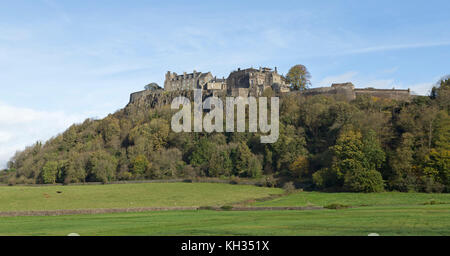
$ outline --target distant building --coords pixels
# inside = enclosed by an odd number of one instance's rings
[[[263,67],[258,69],[250,68],[241,70],[240,68],[236,71],[231,72],[227,79],[227,94],[234,97],[241,96],[245,97],[248,96],[261,96],[265,89],[270,88],[278,92],[286,92],[290,91],[289,86],[285,78],[277,72],[277,67],[273,72],[271,68]]]
[[[203,89],[204,90],[226,90],[226,83],[225,79],[218,79],[211,74],[211,72],[204,73],[200,72],[196,72],[195,69],[193,72],[188,74],[185,71],[181,76],[174,72],[173,73],[169,71],[166,73],[164,85],[164,90],[168,91],[183,90]]]
[[[290,90],[289,86],[284,77],[278,73],[276,67],[274,71],[267,67],[258,69],[250,68],[241,70],[239,69],[230,73],[227,79],[219,79],[211,74],[211,72],[203,73],[194,71],[188,74],[185,71],[181,76],[174,72],[167,72],[165,77],[164,88],[167,91],[201,89],[211,91],[223,91],[230,96],[241,96],[245,97],[250,96],[261,96],[265,89],[271,88],[276,92],[289,92]]]
[[[364,88],[357,88],[350,82],[345,83],[335,83],[330,86],[332,87],[325,87],[313,88],[298,92],[306,96],[313,95],[317,95],[334,96],[340,99],[350,101],[356,99],[357,96],[366,95],[378,98],[399,100],[403,101],[407,101],[411,100],[415,96],[411,94],[409,89],[386,89]]]

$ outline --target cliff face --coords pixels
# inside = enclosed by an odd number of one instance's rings
[[[381,89],[367,88],[363,89],[355,88],[352,83],[345,83],[341,84],[334,84],[330,87],[313,88],[303,91],[292,91],[291,93],[306,96],[322,95],[327,96],[332,96],[339,100],[352,101],[358,96],[363,95],[369,95],[374,97],[404,101],[410,101],[414,96],[410,94],[410,90],[388,89]],[[157,90],[154,91],[150,90],[145,90],[130,94],[130,101],[127,106],[133,105],[134,106],[142,109],[160,107],[166,105],[171,104],[174,99],[179,96],[185,97],[192,101],[193,99],[193,90],[177,90],[173,91]],[[219,92],[212,90],[202,90],[203,99],[210,96],[217,96],[221,98],[227,96],[225,92]],[[246,97],[248,93],[233,95],[234,96],[241,96]],[[280,96],[285,93],[279,93]]]
[[[185,97],[191,100],[193,99],[193,91],[189,90],[179,91],[170,91],[158,90],[154,91],[148,90],[136,92],[130,95],[130,101],[127,107],[133,105],[139,108],[151,108],[160,107],[172,103],[173,99],[179,96]]]
[[[132,105],[138,108],[142,109],[160,107],[166,105],[170,105],[175,98],[180,96],[188,98],[192,103],[193,99],[193,90],[176,90],[172,91],[158,90],[154,91],[150,90],[145,90],[130,94],[130,100],[127,106],[128,107]],[[202,96],[203,100],[208,97],[212,96],[216,96],[220,98],[225,97],[225,92],[218,92],[214,90],[202,90]]]

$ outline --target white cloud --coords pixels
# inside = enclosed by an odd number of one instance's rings
[[[26,108],[11,106],[0,102],[0,168],[4,168],[11,157],[19,150],[23,150],[26,146],[31,145],[37,141],[44,141],[62,132],[74,123],[82,122],[88,115],[72,114],[68,114],[61,111],[43,111]]]
[[[432,82],[428,83],[420,83],[411,85],[407,88],[410,88],[412,94],[423,95],[429,95],[433,86],[434,86],[434,83],[430,83]]]
[[[11,133],[3,131],[0,130],[0,143],[9,141],[11,139],[12,135]]]
[[[449,46],[450,42],[446,41],[447,42],[434,42],[426,43],[404,44],[400,44],[386,45],[370,47],[361,48],[343,52],[343,54],[354,54],[367,53],[385,51],[399,50],[408,49],[425,48],[432,47],[445,46]]]

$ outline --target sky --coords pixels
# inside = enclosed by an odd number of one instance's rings
[[[328,86],[337,82],[352,82],[356,87],[395,88],[409,88],[416,94],[426,95],[439,78],[450,73],[450,1],[381,0],[329,1],[195,1],[185,1],[43,0],[0,0],[0,168],[4,167],[17,150],[21,150],[39,140],[44,141],[62,132],[72,124],[81,122],[87,118],[101,118],[125,106],[132,92],[142,90],[145,85],[153,81],[163,86],[164,75],[168,70],[180,73],[194,70],[212,73],[219,77],[227,77],[230,71],[240,68],[265,66],[278,68],[279,72],[285,74],[295,64],[305,64],[312,76],[312,87]]]

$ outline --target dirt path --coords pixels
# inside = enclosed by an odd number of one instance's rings
[[[30,216],[50,216],[65,215],[88,214],[100,214],[109,213],[132,212],[140,212],[163,211],[172,211],[195,210],[205,210],[228,211],[268,211],[291,210],[323,210],[323,207],[310,206],[300,207],[255,207],[235,206],[235,207],[224,209],[220,207],[210,207],[206,208],[202,207],[152,207],[130,208],[122,208],[100,209],[86,209],[64,210],[53,210],[31,211],[18,211],[0,212],[0,217]]]

